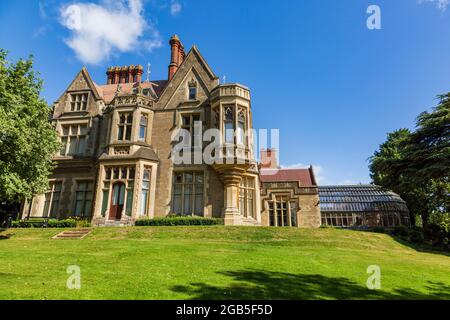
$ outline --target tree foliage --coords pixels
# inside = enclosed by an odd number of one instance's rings
[[[417,117],[415,130],[401,129],[388,134],[387,139],[379,148],[370,159],[370,171],[374,183],[390,189],[399,194],[407,203],[413,218],[417,215],[421,216],[423,221],[426,225],[431,214],[438,213],[449,214],[450,208],[450,93],[439,97],[439,104],[430,112],[423,112]]]
[[[15,202],[31,197],[35,194],[42,193],[47,187],[47,179],[52,169],[51,157],[59,149],[59,144],[55,130],[49,121],[50,109],[46,102],[40,96],[42,81],[33,69],[33,62],[32,57],[26,60],[21,59],[14,63],[7,61],[7,52],[0,49],[0,201]]]

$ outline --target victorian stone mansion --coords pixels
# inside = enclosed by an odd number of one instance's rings
[[[242,133],[253,129],[250,91],[246,86],[236,83],[222,84],[195,46],[186,53],[179,38],[174,36],[170,39],[171,53],[167,80],[143,81],[143,66],[110,67],[106,72],[106,84],[97,84],[91,78],[86,68],[82,69],[54,104],[51,118],[61,142],[61,150],[54,156],[55,168],[49,179],[49,188],[45,194],[38,195],[23,205],[22,218],[39,217],[55,218],[80,217],[91,219],[95,225],[114,223],[132,225],[137,219],[181,215],[223,218],[225,225],[250,225],[304,227],[318,227],[327,220],[322,218],[319,200],[319,189],[312,169],[280,169],[276,162],[276,150],[261,150],[261,163],[256,163],[252,137]],[[174,130],[184,129],[194,135],[194,124],[200,122],[204,130],[213,127],[221,132],[218,158],[229,158],[227,150],[233,149],[233,156],[242,160],[208,164],[175,164],[171,157]],[[240,134],[228,135],[229,128]]]

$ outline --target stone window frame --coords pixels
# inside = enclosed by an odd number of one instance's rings
[[[138,140],[141,141],[145,142],[147,140],[149,121],[149,114],[143,112],[140,114],[139,123],[139,131]],[[144,129],[144,133],[142,137],[141,132],[142,134],[141,130]],[[144,118],[144,122],[143,120]]]
[[[197,101],[198,99],[198,88],[197,81],[193,78],[188,82],[188,86],[187,97],[188,101]]]
[[[243,176],[239,188],[239,203],[238,201],[239,206],[240,214],[245,217],[251,217],[256,219],[256,181],[255,177],[251,176]],[[249,206],[251,202],[252,209],[250,213]],[[241,208],[244,207],[244,210]],[[251,194],[251,199],[250,197]]]
[[[205,179],[206,175],[205,171],[203,170],[178,169],[173,171],[172,178],[172,186],[171,209],[171,213],[176,215],[183,216],[198,216],[205,217],[205,202],[206,188],[205,190],[206,183]],[[175,189],[176,185],[181,185],[181,200],[180,198],[181,213],[175,212],[174,208],[175,206]],[[190,212],[185,212],[185,206],[184,206],[186,194],[185,189],[187,185],[192,187],[192,193],[188,195],[191,196],[190,203]],[[202,208],[202,212],[195,212],[196,202],[196,198],[201,195]],[[197,189],[198,185],[196,178],[198,176],[202,176],[202,182],[201,193],[197,193]],[[185,175],[192,174],[192,182],[185,183]],[[176,176],[182,174],[182,182],[178,183],[175,182]]]
[[[62,144],[61,148],[58,153],[58,156],[62,157],[66,157],[81,156],[85,155],[87,148],[90,127],[88,122],[68,122],[66,123],[59,123],[60,129],[59,139]],[[76,140],[76,148],[75,153],[70,152],[73,140]],[[80,141],[84,141],[84,144],[82,150],[80,150]],[[77,127],[75,135],[72,128]],[[85,131],[83,133],[81,127],[85,127]],[[65,134],[65,128],[67,128],[67,134]]]
[[[248,108],[240,104],[233,103],[231,104],[221,104],[222,113],[221,111],[222,120],[221,118],[222,134],[222,138],[225,145],[234,145],[240,148],[248,148],[251,144],[249,116],[249,112]],[[231,129],[233,134],[229,137],[229,132]],[[242,133],[238,133],[239,130],[242,130]],[[238,138],[241,136],[242,140]]]
[[[117,133],[117,141],[131,141],[132,139],[133,123],[134,112],[132,111],[120,111],[118,112]],[[124,118],[121,117],[124,116]]]
[[[195,138],[194,134],[195,122],[200,122],[202,126],[202,132],[204,123],[203,116],[202,112],[198,111],[190,111],[188,112],[180,112],[179,128],[185,130],[189,132],[190,141],[190,145],[192,149],[194,148],[194,144]],[[183,121],[187,118],[189,119],[189,123],[187,124]],[[203,143],[201,143],[202,147]]]
[[[81,92],[70,92],[68,93],[69,97],[68,106],[68,111],[71,112],[82,112],[87,111],[89,104],[90,96],[90,91],[85,91]]]
[[[49,187],[44,194],[44,203],[43,212],[42,216],[46,218],[58,218],[59,214],[60,207],[61,197],[63,189],[63,180],[49,180]],[[55,195],[58,195],[58,199],[54,199]],[[60,186],[57,190],[56,186]]]
[[[297,218],[297,213],[300,207],[299,199],[297,197],[293,197],[291,193],[272,193],[272,195],[269,199],[265,200],[267,204],[269,226],[282,227],[297,227],[299,222]],[[280,219],[278,218],[279,210],[282,214]],[[292,203],[295,203],[295,211],[292,207]],[[282,204],[280,209],[278,207],[278,203]],[[283,213],[283,209],[286,214],[286,219]],[[279,225],[280,220],[282,225]],[[281,202],[280,199],[285,200]],[[284,208],[283,203],[285,206]]]
[[[150,206],[151,190],[152,168],[151,166],[146,166],[144,165],[142,176],[141,197],[141,201],[138,215],[141,217],[144,217],[149,215]],[[146,192],[146,199],[144,202],[144,195]],[[145,187],[146,183],[148,185]]]
[[[73,216],[85,218],[88,217],[92,217],[93,206],[94,200],[94,196],[95,184],[94,180],[90,179],[83,179],[79,178],[81,179],[75,179],[75,186],[73,204],[72,206],[73,210]],[[79,200],[83,201],[82,202],[82,211],[81,215],[77,215],[76,210],[77,209],[78,195],[79,193],[83,193],[83,198]],[[90,207],[90,211],[87,215],[85,211],[86,207],[86,203],[90,201],[91,202]],[[79,190],[79,187],[81,183],[85,183],[87,187],[83,190]],[[91,200],[87,199],[87,195],[91,192]],[[90,188],[89,190],[89,186],[90,184]]]

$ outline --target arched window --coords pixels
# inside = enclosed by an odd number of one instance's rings
[[[226,106],[224,110],[224,126],[225,142],[228,143],[234,143],[234,117],[233,106]]]
[[[188,99],[192,101],[193,100],[197,100],[197,83],[193,78],[188,84]]]
[[[246,145],[245,133],[246,131],[246,120],[245,109],[241,108],[239,108],[238,114],[237,125],[237,129],[236,133],[237,139],[237,143],[241,145]]]

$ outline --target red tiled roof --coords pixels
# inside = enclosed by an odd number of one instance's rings
[[[99,94],[107,105],[114,99],[118,84],[111,84],[109,85],[96,85],[97,90]],[[141,82],[142,89],[152,88],[155,93],[159,97],[164,89],[167,82],[166,80],[161,80],[157,81],[146,82],[148,81]],[[133,88],[137,87],[137,83],[121,83],[121,94],[130,94],[133,92]]]
[[[301,186],[310,187],[315,185],[315,178],[313,177],[313,173],[311,169],[261,169],[260,178],[261,182],[274,182],[295,181],[299,181]]]

